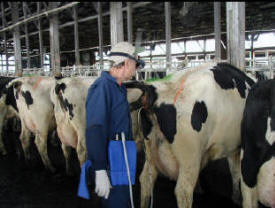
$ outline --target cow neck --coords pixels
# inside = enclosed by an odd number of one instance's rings
[[[184,77],[181,81],[179,90],[176,92],[174,99],[174,105],[176,105],[176,102],[180,94],[182,93],[184,84]]]

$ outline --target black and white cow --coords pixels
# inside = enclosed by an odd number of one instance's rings
[[[209,161],[225,157],[229,158],[230,171],[233,175],[234,194],[239,191],[240,172],[239,157],[241,138],[241,121],[247,95],[250,88],[254,83],[246,74],[233,66],[225,63],[221,64],[209,63],[211,64],[202,65],[186,71],[174,73],[168,80],[145,83],[132,83],[127,86],[131,88],[138,88],[142,89],[144,93],[137,102],[133,103],[131,109],[135,110],[142,106],[140,120],[141,128],[145,139],[146,153],[146,161],[140,178],[141,188],[141,207],[147,207],[153,186],[159,173],[177,181],[175,191],[178,207],[192,208],[193,192],[201,169],[206,166]]]
[[[58,136],[62,144],[62,149],[65,157],[66,163],[66,171],[70,175],[69,166],[70,147],[75,148],[77,153],[80,164],[81,165],[85,162],[87,158],[87,154],[85,138],[86,118],[86,108],[85,106],[87,93],[90,86],[95,80],[95,78],[83,77],[74,77],[72,78],[66,78],[58,80],[51,90],[51,100],[54,105],[54,112],[56,120],[57,126],[57,130]],[[127,94],[127,98],[129,103],[140,97],[142,91],[134,89],[129,89]],[[133,120],[133,135],[137,134],[136,127],[135,128],[137,119],[133,119],[137,116],[137,112],[133,112],[132,116]]]
[[[30,144],[30,136],[32,132],[36,136],[34,141],[37,147],[45,167],[53,172],[55,169],[52,164],[48,156],[47,147],[47,143],[48,133],[56,128],[56,124],[54,114],[54,106],[50,99],[50,89],[54,86],[56,81],[54,77],[49,77],[36,76],[32,77],[23,77],[17,78],[8,83],[8,87],[13,87],[14,93],[15,98],[19,116],[21,121],[21,130],[20,139],[24,152],[26,159],[30,158],[30,154],[29,150]]]
[[[13,91],[12,87],[8,88],[6,88],[6,85],[12,80],[16,78],[14,77],[5,77],[1,76],[0,79],[0,153],[4,155],[8,153],[7,152],[4,145],[2,137],[2,131],[5,119],[10,118],[16,116],[18,116],[17,112],[17,108],[15,99],[13,95]]]
[[[243,116],[241,132],[242,130],[241,161],[241,172],[242,178],[241,187],[243,199],[243,208],[269,207],[275,208],[275,80],[272,79],[258,83],[252,87],[247,98]]]

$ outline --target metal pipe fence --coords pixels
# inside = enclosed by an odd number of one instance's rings
[[[189,60],[173,61],[169,63],[164,60],[154,60],[150,61],[145,59],[145,66],[143,69],[136,71],[136,80],[145,80],[160,76],[166,75],[180,70],[188,70],[188,68],[191,68],[207,62],[211,62],[215,60],[208,59],[210,60]],[[100,76],[101,71],[108,71],[110,67],[109,61],[103,62],[103,70],[100,69],[100,62],[93,65],[75,65],[71,66],[61,67],[61,73],[63,77],[89,76],[97,77]],[[257,60],[253,59],[246,58],[246,72],[250,72],[254,74],[258,71],[265,72],[269,72],[269,78],[273,78],[273,72],[275,68],[275,57],[270,56],[267,58],[258,58]],[[33,76],[37,75],[44,76],[54,76],[51,68],[46,67],[42,68],[23,68],[23,76]],[[14,76],[15,71],[9,71],[1,70],[0,73],[1,76]],[[226,60],[223,60],[219,62],[226,62]],[[168,65],[170,68],[165,67]]]

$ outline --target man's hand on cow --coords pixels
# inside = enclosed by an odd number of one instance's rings
[[[112,188],[110,182],[109,178],[107,174],[106,170],[99,170],[94,172],[96,173],[95,177],[95,184],[96,182],[95,192],[96,192],[98,196],[103,197],[106,199],[108,198],[110,192],[110,188]]]

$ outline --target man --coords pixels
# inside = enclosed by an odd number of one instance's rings
[[[95,191],[102,199],[102,207],[116,207],[125,208],[130,206],[129,187],[124,185],[112,187],[108,175],[108,157],[107,153],[108,143],[110,139],[115,139],[116,135],[124,131],[126,139],[132,139],[132,127],[126,88],[122,83],[123,82],[131,79],[136,71],[137,67],[144,67],[144,61],[136,59],[135,48],[134,46],[127,42],[120,42],[113,47],[109,55],[109,59],[111,62],[111,69],[107,72],[102,72],[100,77],[90,86],[86,101],[86,143],[88,154],[88,158],[92,163],[92,167],[95,172]]]

